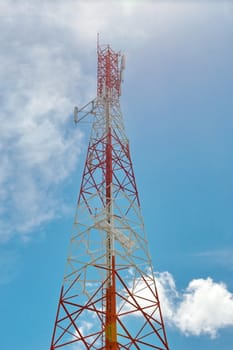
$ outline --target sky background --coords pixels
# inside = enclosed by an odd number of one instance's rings
[[[68,245],[89,135],[88,128],[74,127],[72,113],[74,105],[81,106],[96,96],[96,36],[99,31],[102,44],[110,43],[114,50],[125,52],[126,66],[121,104],[131,148],[131,152],[152,258],[157,280],[171,350],[217,349],[232,350],[233,334],[233,128],[233,1],[155,1],[91,1],[69,0],[25,1],[1,0],[0,5],[0,163],[0,323],[1,327],[0,348],[4,350],[41,350],[49,348]]]

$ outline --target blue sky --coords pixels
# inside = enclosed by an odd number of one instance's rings
[[[82,173],[88,136],[88,128],[77,129],[72,123],[73,105],[82,105],[96,96],[96,33],[101,32],[101,43],[110,43],[115,50],[120,50],[126,54],[126,66],[121,105],[131,146],[131,151],[154,268],[157,273],[170,348],[175,350],[212,349],[230,350],[233,339],[233,221],[232,217],[233,199],[233,101],[232,97],[233,83],[233,3],[229,1],[59,1],[23,1],[3,0],[0,5],[1,22],[0,77],[1,122],[0,133],[1,164],[0,179],[0,299],[1,331],[0,348],[6,350],[41,350],[49,347],[68,245]]]

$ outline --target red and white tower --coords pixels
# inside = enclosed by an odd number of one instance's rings
[[[93,349],[97,350],[138,349],[150,349],[169,350],[157,291],[142,218],[139,199],[130,155],[129,142],[126,136],[119,100],[121,93],[122,76],[125,63],[124,57],[120,52],[115,52],[108,46],[102,46],[98,46],[97,97],[81,109],[75,108],[75,122],[80,121],[88,116],[93,117],[93,123],[77,206],[66,269],[59,300],[50,350],[60,349],[71,350]]]

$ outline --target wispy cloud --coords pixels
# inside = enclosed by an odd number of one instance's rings
[[[196,254],[196,256],[210,262],[215,264],[220,265],[227,267],[232,270],[233,262],[233,248],[230,248],[229,246],[229,248],[214,250],[207,251]]]
[[[0,217],[0,240],[6,240],[16,234],[26,237],[27,233],[49,220],[60,214],[60,208],[64,207],[57,197],[58,187],[74,169],[80,152],[81,140],[81,133],[69,127],[72,120],[70,116],[76,96],[82,99],[82,94],[74,90],[78,83],[80,92],[86,83],[83,74],[78,60],[75,60],[67,48],[57,41],[53,41],[48,19],[36,15],[31,9],[29,3],[23,2],[26,12],[20,18],[20,10],[24,7],[11,2],[3,9],[1,24],[0,24],[3,42],[1,46],[0,79],[3,84],[1,90],[1,109],[0,148],[1,152],[0,195],[1,202]],[[29,32],[35,32],[34,41],[29,37]],[[14,4],[18,8],[19,13],[15,13]],[[21,30],[17,31],[18,26]],[[34,26],[36,22],[36,30]]]
[[[178,20],[186,15],[187,7],[167,2],[163,4],[150,1],[145,2],[135,1],[65,1],[20,1],[6,0],[1,2],[0,9],[1,52],[0,61],[0,99],[1,105],[0,116],[1,120],[0,135],[1,166],[0,179],[0,200],[2,204],[0,211],[0,240],[6,240],[18,233],[23,237],[37,227],[59,214],[55,208],[62,208],[61,203],[57,195],[58,188],[75,168],[80,150],[81,133],[68,127],[73,106],[94,97],[96,72],[90,69],[89,63],[95,64],[95,41],[97,32],[103,33],[104,39],[117,45],[120,40],[122,47],[126,46],[130,57],[130,51],[152,39],[161,42],[160,35],[166,36],[169,27],[181,31],[186,22]],[[193,4],[193,16],[198,15],[200,8]]]

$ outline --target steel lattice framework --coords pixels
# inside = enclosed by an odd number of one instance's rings
[[[119,100],[121,92],[122,73],[124,68],[124,56],[115,52],[108,46],[102,46],[98,45],[98,59],[97,98],[89,103],[80,110],[75,107],[75,121],[80,120],[89,115],[93,116],[93,125],[85,164],[67,261],[65,274],[59,301],[50,350],[63,348],[67,350],[98,349],[114,350],[119,349],[150,349],[169,350],[168,345],[147,242],[144,230],[144,226],[130,153],[128,140],[126,136]]]

